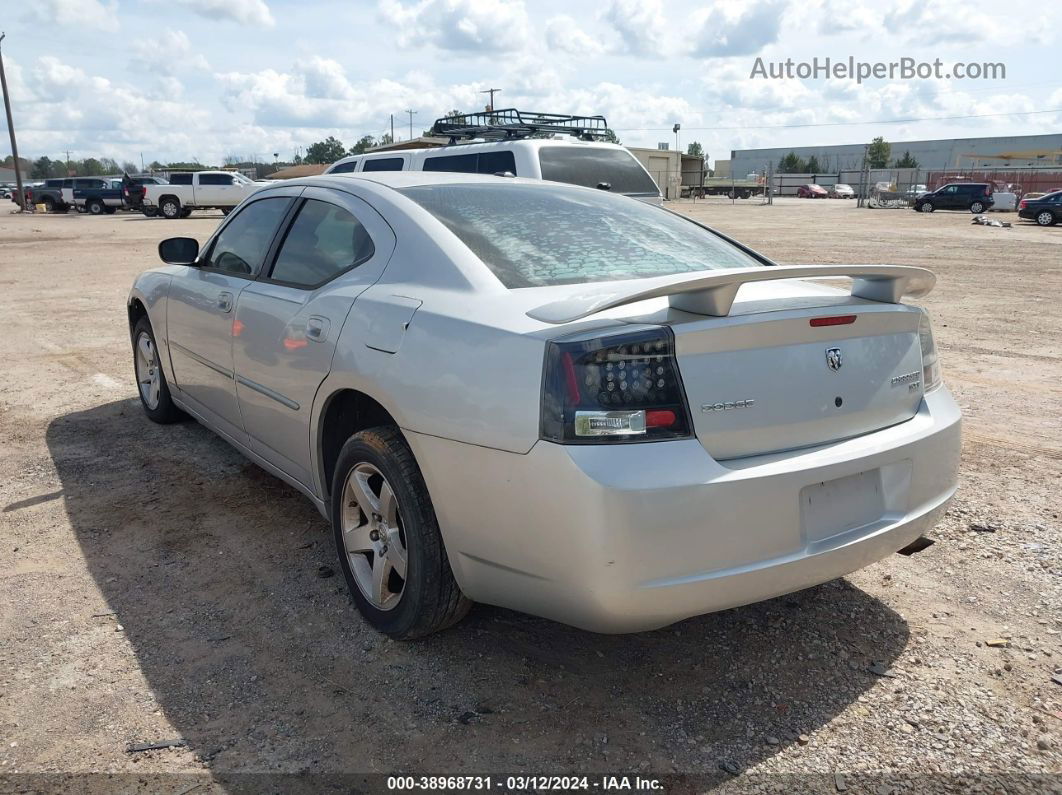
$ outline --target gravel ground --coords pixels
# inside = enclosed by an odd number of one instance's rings
[[[774,207],[716,201],[674,204],[784,263],[892,262],[926,265],[938,272],[938,289],[928,297],[947,381],[966,413],[960,492],[926,549],[911,556],[896,555],[850,577],[793,595],[632,636],[599,636],[508,611],[479,605],[458,628],[418,643],[392,643],[365,627],[348,601],[340,576],[318,576],[335,558],[325,523],[307,501],[194,423],[160,428],[143,418],[135,399],[123,302],[135,273],[154,262],[157,239],[176,232],[205,239],[221,217],[201,214],[177,223],[126,216],[0,216],[0,311],[5,336],[0,361],[0,602],[0,791],[58,788],[65,780],[37,775],[110,773],[78,782],[91,789],[190,791],[289,789],[298,783],[379,788],[383,779],[266,779],[251,774],[619,774],[666,777],[675,791],[1060,791],[1062,787],[1062,314],[1062,229],[973,227],[967,214],[858,210],[849,202],[781,201]],[[179,739],[182,747],[130,753],[128,744]]]

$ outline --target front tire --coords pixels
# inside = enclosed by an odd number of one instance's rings
[[[985,210],[985,206],[983,202],[977,201],[971,204],[969,210],[974,214],[982,214]]]
[[[382,426],[358,432],[347,441],[339,454],[332,485],[331,515],[336,548],[351,597],[365,620],[379,631],[398,639],[411,639],[437,632],[462,620],[472,604],[461,592],[451,570],[427,487],[410,449],[396,427]]]
[[[1048,211],[1043,211],[1038,213],[1035,220],[1038,225],[1043,226],[1050,226],[1057,222],[1052,212]]]
[[[919,208],[921,212],[926,213],[932,213],[935,208],[931,202],[924,202]]]
[[[161,363],[150,322],[145,315],[139,319],[134,327],[133,336],[134,370],[142,406],[149,419],[160,424],[168,424],[180,421],[186,416],[172,401]]]
[[[86,203],[85,207],[87,212],[92,215],[102,215],[106,210],[104,203],[99,199],[89,199]]]

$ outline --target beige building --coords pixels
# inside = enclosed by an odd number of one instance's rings
[[[679,198],[683,187],[703,184],[703,158],[683,154],[679,151],[654,148],[626,147],[646,169],[658,186],[664,199],[669,200]]]

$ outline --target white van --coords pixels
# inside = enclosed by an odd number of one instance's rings
[[[608,190],[655,204],[662,203],[660,190],[646,169],[628,150],[619,145],[595,141],[525,138],[490,142],[455,143],[441,147],[373,152],[344,158],[331,165],[324,173],[331,174],[414,170],[490,174],[510,173],[515,176],[555,181]]]

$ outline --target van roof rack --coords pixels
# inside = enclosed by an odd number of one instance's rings
[[[604,116],[577,116],[557,114],[525,112],[514,108],[509,108],[437,118],[430,131],[431,135],[448,136],[452,145],[460,139],[472,139],[499,140],[524,138],[539,134],[564,134],[578,137],[584,140],[592,140],[605,137],[608,132],[607,122]]]

